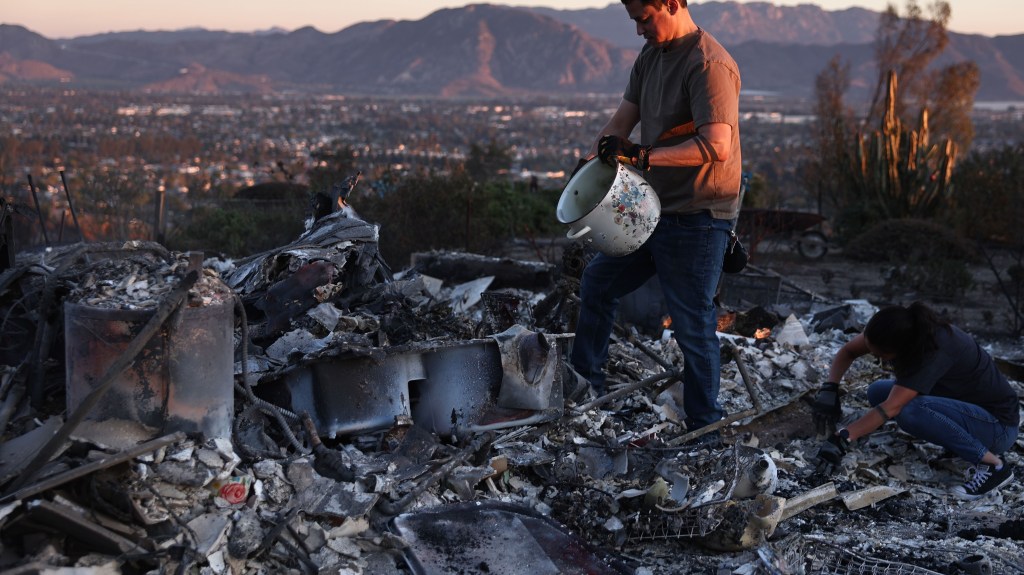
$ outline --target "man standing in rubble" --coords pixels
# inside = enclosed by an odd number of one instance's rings
[[[737,215],[741,173],[740,141],[738,132],[740,79],[738,68],[730,54],[708,33],[695,24],[684,0],[622,0],[628,15],[646,42],[631,70],[623,98],[588,155],[610,164],[623,160],[639,170],[658,195],[662,207],[661,220],[647,242],[634,253],[617,258],[599,254],[585,268],[581,288],[581,309],[571,357],[575,369],[589,380],[596,393],[603,393],[609,341],[619,299],[636,289],[657,273],[677,340],[684,355],[683,402],[688,429],[696,429],[720,420],[724,414],[718,401],[720,378],[720,345],[716,334],[717,312],[713,302],[731,226]],[[640,128],[638,145],[628,139],[638,123]]]

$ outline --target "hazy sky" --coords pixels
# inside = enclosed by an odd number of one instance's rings
[[[417,20],[441,8],[462,6],[482,2],[450,0],[133,0],[5,0],[0,14],[0,22],[22,25],[49,38],[61,38],[113,31],[138,30],[174,30],[189,27],[200,27],[214,30],[251,31],[279,27],[290,31],[308,25],[328,33],[335,32],[355,23],[380,19]],[[1024,33],[1024,13],[1021,0],[949,0],[952,10],[950,29],[957,32],[993,35]],[[604,7],[618,0],[488,0],[494,4],[528,6],[546,6],[565,9]],[[885,10],[888,0],[774,0],[777,5],[816,4],[829,11],[857,6],[879,11]],[[691,7],[698,22],[701,0],[691,0]],[[895,4],[902,10],[906,0],[895,0]],[[918,0],[918,6],[927,6],[931,0]]]

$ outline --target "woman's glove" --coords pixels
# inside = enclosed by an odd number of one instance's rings
[[[838,382],[825,382],[821,387],[810,404],[812,416],[818,436],[832,434],[842,415],[841,397]]]
[[[649,169],[649,153],[652,147],[633,144],[630,140],[613,135],[606,135],[599,140],[598,149],[598,156],[601,161],[612,166],[616,160],[629,164],[642,171]]]
[[[845,428],[832,435],[820,445],[817,456],[818,462],[818,471],[831,475],[840,464],[843,457],[850,449],[849,432]]]

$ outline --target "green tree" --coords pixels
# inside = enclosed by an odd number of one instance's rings
[[[843,62],[839,56],[834,56],[824,70],[816,76],[814,113],[817,120],[814,124],[812,136],[813,148],[816,152],[803,168],[803,179],[807,188],[816,196],[819,214],[825,212],[825,199],[830,200],[833,204],[847,198],[843,192],[851,162],[851,135],[855,132],[852,112],[844,103],[844,94],[850,86],[849,64]]]
[[[527,193],[523,187],[506,182],[478,183],[464,170],[457,170],[450,175],[420,174],[393,180],[387,190],[379,194],[362,195],[354,206],[360,216],[381,226],[380,251],[386,261],[397,268],[407,265],[411,253],[443,249],[451,249],[487,255],[496,254],[512,237],[554,234],[563,229],[558,223],[554,213],[560,191],[544,190],[536,194]]]
[[[482,182],[492,180],[508,170],[512,161],[512,153],[510,149],[492,140],[484,147],[474,142],[470,147],[466,163],[466,171],[474,180]]]
[[[1024,334],[1024,236],[1019,229],[1024,219],[1024,187],[1020,186],[1024,178],[1024,144],[1015,144],[984,152],[973,153],[961,162],[952,178],[958,190],[957,201],[950,211],[950,219],[959,233],[976,241],[981,248],[982,254],[996,278],[1000,295],[1005,299],[1010,311],[1010,331],[1015,338]]]
[[[916,0],[907,0],[905,14],[901,15],[892,3],[881,15],[875,41],[875,57],[877,69],[877,77],[866,123],[872,124],[881,118],[885,107],[887,79],[890,72],[895,72],[901,81],[895,100],[897,116],[904,118],[915,115],[917,111],[908,111],[908,101],[912,99],[920,103],[928,88],[927,67],[944,49],[948,43],[947,26],[952,12],[948,2],[939,0],[929,6],[930,18],[926,19]]]
[[[980,85],[980,72],[975,62],[962,62],[945,67],[938,71],[934,77],[933,89],[929,90],[923,107],[930,110],[931,128],[934,134],[950,138],[956,145],[958,150],[967,151],[970,147],[974,137],[974,130],[971,114],[974,103],[974,98]]]
[[[232,257],[244,257],[285,245],[299,237],[304,232],[303,217],[306,202],[300,198],[282,201],[269,201],[251,200],[247,201],[225,200],[216,205],[194,208],[185,220],[169,233],[168,248],[179,251],[197,250],[212,253],[219,253]]]
[[[967,146],[974,135],[969,115],[977,87],[977,67],[972,63],[959,63],[930,73],[929,66],[947,44],[946,26],[950,16],[949,2],[937,1],[930,6],[931,19],[925,19],[915,0],[909,0],[902,18],[891,4],[881,18],[875,44],[878,79],[865,120],[858,124],[843,101],[843,95],[849,85],[848,66],[836,58],[816,77],[816,122],[813,156],[804,170],[806,184],[827,201],[840,241],[848,240],[878,221],[897,218],[927,218],[936,216],[951,196],[950,178],[959,149]],[[930,123],[934,110],[941,110],[941,120]]]
[[[334,184],[343,182],[347,177],[354,176],[357,171],[356,166],[356,156],[352,147],[334,140],[330,145],[311,152],[310,155],[312,164],[307,171],[311,194],[330,191]]]

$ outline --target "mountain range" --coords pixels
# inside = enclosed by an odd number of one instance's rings
[[[628,71],[643,42],[618,1],[604,8],[569,10],[478,4],[439,10],[420,20],[383,20],[356,24],[330,34],[308,27],[288,32],[235,33],[200,29],[120,32],[64,39],[49,39],[18,24],[0,24],[0,83],[61,83],[79,87],[163,92],[216,93],[293,91],[371,95],[451,97],[511,97],[538,94],[621,93]],[[744,89],[777,93],[783,96],[804,97],[812,95],[815,76],[836,53],[851,65],[851,99],[863,98],[874,84],[873,39],[880,14],[860,7],[828,12],[814,5],[776,6],[769,3],[707,2],[690,7],[696,22],[727,46],[740,66]],[[982,73],[977,100],[1024,100],[1024,34],[992,37],[949,33],[950,41],[939,62],[976,61]]]

